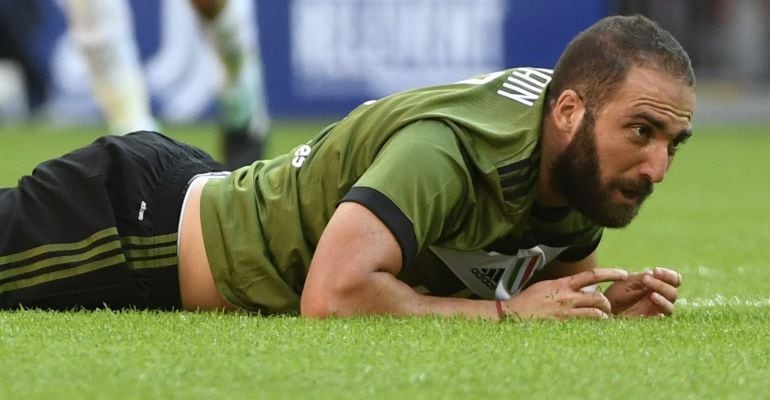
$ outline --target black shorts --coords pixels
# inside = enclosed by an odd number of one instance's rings
[[[24,307],[63,310],[77,308],[119,308],[174,309],[180,307],[177,260],[177,234],[180,211],[188,181],[195,174],[225,169],[205,152],[154,132],[138,132],[127,135],[103,137],[88,146],[39,165],[31,175],[21,178],[17,187],[0,189],[0,309]]]

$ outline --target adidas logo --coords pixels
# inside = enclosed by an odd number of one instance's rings
[[[474,275],[485,285],[491,289],[495,289],[503,275],[505,271],[505,268],[472,268],[471,270]]]

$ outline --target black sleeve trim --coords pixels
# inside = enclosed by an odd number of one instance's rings
[[[566,262],[575,262],[583,259],[592,253],[598,246],[601,240],[601,236],[593,242],[585,246],[569,248],[562,252],[557,258],[558,260]]]
[[[401,249],[402,255],[402,267],[409,265],[416,257],[417,253],[417,242],[412,223],[404,214],[389,198],[373,188],[363,187],[353,187],[339,202],[354,202],[362,205],[368,209],[378,217],[387,227],[395,237]]]

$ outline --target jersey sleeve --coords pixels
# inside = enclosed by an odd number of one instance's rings
[[[461,206],[468,191],[472,184],[460,146],[452,130],[444,123],[432,120],[423,120],[408,125],[393,135],[380,151],[372,164],[340,202],[350,201],[358,203],[368,208],[385,224],[397,240],[401,249],[403,266],[408,266],[422,249],[440,238],[455,209]]]

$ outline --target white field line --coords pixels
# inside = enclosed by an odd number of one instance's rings
[[[697,308],[705,308],[731,306],[758,307],[756,308],[766,307],[770,307],[770,298],[747,299],[743,299],[736,296],[728,297],[718,295],[713,298],[686,298],[678,299],[676,303],[679,306]]]

